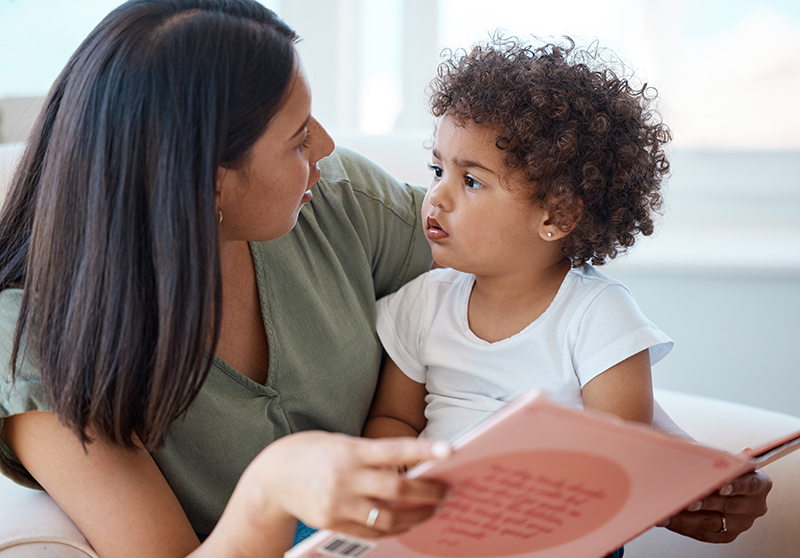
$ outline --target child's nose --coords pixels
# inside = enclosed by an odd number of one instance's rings
[[[431,204],[442,209],[447,209],[449,205],[445,203],[449,200],[443,179],[441,180],[432,182],[429,186],[428,198]]]

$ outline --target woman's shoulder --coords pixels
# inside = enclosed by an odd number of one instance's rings
[[[28,345],[24,336],[20,343],[20,356],[18,357],[16,371],[12,378],[11,358],[15,341],[17,324],[22,298],[22,289],[6,289],[0,292],[0,418],[23,412],[38,410],[43,412],[51,409],[47,402],[41,384],[41,376],[35,355]]]
[[[23,292],[22,289],[14,288],[9,288],[4,290],[0,291],[0,335],[3,337],[0,340],[0,345],[4,345],[10,338],[13,339],[21,304]]]
[[[330,182],[343,181],[360,185],[367,178],[396,182],[392,175],[375,162],[358,152],[342,146],[337,145],[331,155],[319,161],[319,166],[322,172],[322,179]]]
[[[337,146],[333,153],[328,157],[320,161],[319,165],[322,175],[320,186],[324,188],[331,188],[344,189],[364,196],[394,210],[411,207],[416,207],[424,196],[426,190],[419,186],[411,185],[398,180],[378,164],[361,154],[345,147]]]
[[[34,355],[26,355],[18,360],[17,370],[13,378],[10,365],[17,324],[23,293],[21,289],[10,288],[0,291],[0,426],[4,418],[29,411],[50,411],[51,407],[48,403],[41,384],[41,377]],[[37,484],[25,470],[4,442],[0,438],[0,473],[25,486],[37,488]],[[24,338],[21,342],[21,353],[25,348]]]

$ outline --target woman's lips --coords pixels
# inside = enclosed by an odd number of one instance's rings
[[[429,240],[438,241],[446,238],[450,235],[443,230],[436,219],[428,216],[426,224],[426,235]]]
[[[317,184],[321,177],[321,172],[317,164],[315,164],[310,166],[309,182],[307,190],[304,193],[302,197],[301,204],[309,203],[313,197],[312,188]]]

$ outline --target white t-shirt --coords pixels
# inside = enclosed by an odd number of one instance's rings
[[[630,356],[649,348],[651,364],[658,362],[672,349],[673,342],[643,315],[628,289],[587,264],[569,271],[551,304],[542,315],[514,336],[492,343],[482,340],[471,331],[468,324],[468,303],[475,276],[450,269],[436,269],[422,275],[378,302],[377,331],[388,354],[405,374],[414,381],[425,384],[428,392],[426,411],[427,425],[420,436],[452,440],[529,389],[540,389],[552,400],[574,407],[582,407],[581,389],[587,382]]]

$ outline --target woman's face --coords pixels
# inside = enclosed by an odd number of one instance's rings
[[[312,198],[311,188],[321,178],[317,163],[333,151],[334,142],[324,129],[311,115],[311,93],[303,68],[298,64],[283,106],[270,122],[266,130],[252,147],[247,162],[239,169],[219,168],[217,206],[222,212],[223,219],[219,226],[221,241],[264,241],[279,237],[287,233],[294,227],[301,207]]]

